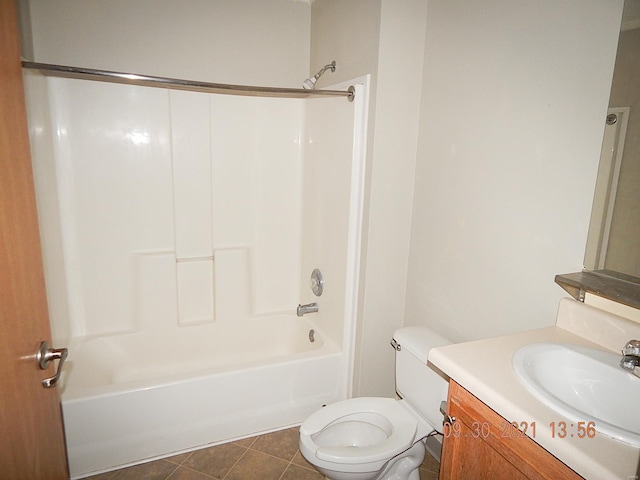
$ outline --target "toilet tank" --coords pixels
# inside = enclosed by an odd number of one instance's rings
[[[447,399],[448,382],[427,364],[427,358],[430,348],[451,344],[452,342],[441,335],[426,327],[420,326],[412,326],[398,329],[393,336],[396,345],[396,392],[433,427],[440,431],[442,424],[443,417],[440,411],[440,402]]]

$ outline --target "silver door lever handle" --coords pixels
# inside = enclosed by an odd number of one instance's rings
[[[59,360],[57,370],[54,376],[42,380],[42,385],[46,388],[51,388],[56,384],[61,374],[63,364],[68,355],[68,348],[63,348],[57,349],[49,348],[47,341],[42,341],[36,353],[36,360],[40,369],[44,370],[48,368],[49,361]]]

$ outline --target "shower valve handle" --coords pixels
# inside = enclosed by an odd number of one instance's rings
[[[50,348],[46,341],[42,341],[39,346],[38,350],[36,353],[36,360],[40,369],[44,370],[48,368],[49,362],[53,360],[59,360],[57,370],[54,376],[42,380],[42,384],[44,388],[52,388],[57,382],[61,374],[63,364],[68,355],[68,348],[62,348],[58,349]]]

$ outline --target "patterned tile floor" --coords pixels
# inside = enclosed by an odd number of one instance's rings
[[[298,427],[245,439],[174,456],[106,473],[88,477],[89,480],[274,480],[323,480],[323,476],[316,471],[301,455],[298,449]],[[420,469],[421,480],[438,480],[439,463],[427,453],[426,459]]]

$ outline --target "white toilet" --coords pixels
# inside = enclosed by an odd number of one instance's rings
[[[436,429],[441,431],[443,417],[439,405],[447,396],[447,382],[426,364],[428,352],[433,347],[450,344],[449,340],[425,327],[405,327],[396,331],[391,344],[396,348],[396,390],[401,399],[372,397],[354,398],[332,404],[322,408],[306,419],[300,428],[300,450],[303,456],[330,480],[419,480],[418,469],[424,458],[426,437]]]

